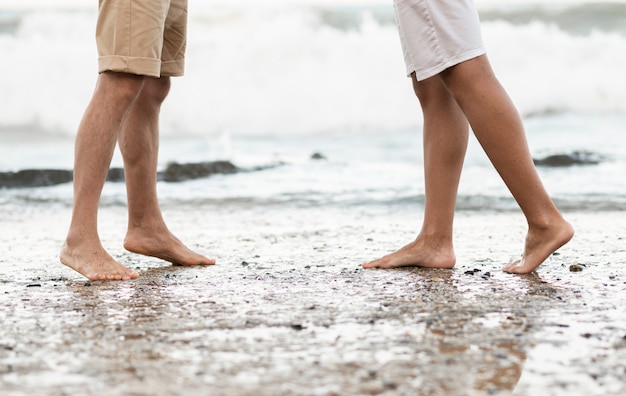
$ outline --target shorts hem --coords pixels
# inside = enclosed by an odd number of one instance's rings
[[[483,47],[469,51],[468,51],[453,58],[442,61],[436,65],[422,70],[418,70],[414,67],[407,68],[407,77],[411,77],[414,72],[417,80],[422,81],[439,74],[445,70],[461,63],[478,57],[487,53]]]
[[[161,76],[175,77],[179,77],[184,75],[185,61],[182,59],[178,59],[180,60],[169,61],[161,63]]]
[[[98,72],[101,73],[107,71],[121,72],[125,73],[148,76],[155,77],[161,77],[161,61],[156,59],[127,57],[123,56],[102,56],[98,58]]]

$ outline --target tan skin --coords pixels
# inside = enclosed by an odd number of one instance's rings
[[[414,88],[421,105],[424,116],[425,213],[422,228],[416,239],[402,248],[386,256],[363,264],[363,268],[392,268],[408,266],[435,268],[452,268],[456,261],[452,239],[452,230],[457,190],[467,146],[470,124],[476,137],[522,210],[527,220],[528,228],[522,258],[502,267],[505,272],[522,274],[533,272],[554,252],[570,240],[574,234],[573,228],[562,216],[548,195],[540,179],[532,160],[521,119],[509,96],[497,80],[486,54],[452,67],[438,75],[422,81],[412,76]]]
[[[157,198],[156,185],[158,146],[158,122],[161,105],[169,92],[170,77],[153,78],[121,73],[106,72],[100,73],[94,93],[78,129],[75,148],[74,191],[74,206],[69,230],[60,254],[61,262],[91,280],[128,280],[137,278],[139,274],[116,261],[102,246],[97,229],[97,218],[99,201],[117,141],[123,155],[128,201],[128,228],[123,247],[132,252],[165,260],[176,265],[212,265],[216,262],[189,249],[169,231],[163,219]]]

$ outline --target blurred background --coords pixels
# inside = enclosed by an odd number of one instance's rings
[[[421,154],[421,113],[405,71],[391,0],[189,0],[190,12],[186,75],[176,79],[162,112],[160,164],[227,160],[242,168],[281,164],[269,170],[180,183],[159,193],[166,199],[248,199],[274,202],[364,204],[420,202],[423,198]],[[624,136],[626,121],[626,4],[622,1],[476,1],[483,25],[484,38],[493,67],[524,118],[533,155],[539,158],[557,154],[583,160],[570,166],[540,168],[548,188],[565,210],[626,209],[626,140]],[[0,172],[14,172],[25,169],[72,169],[73,137],[97,79],[97,55],[94,36],[97,7],[96,0],[0,0]],[[472,137],[460,192],[459,209],[511,209],[515,204]],[[0,190],[5,202],[36,194],[71,202],[71,186],[67,184],[43,189]],[[114,202],[123,202],[123,184],[110,189]],[[116,153],[112,166],[121,166],[121,157]]]

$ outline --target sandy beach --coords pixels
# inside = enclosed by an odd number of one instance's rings
[[[490,59],[523,118],[531,151],[547,190],[576,230],[576,236],[533,274],[518,276],[501,272],[503,265],[521,254],[526,228],[522,214],[475,138],[470,138],[458,195],[454,238],[458,263],[453,270],[362,270],[361,263],[392,252],[415,238],[425,204],[421,111],[406,74],[391,0],[190,0],[189,41],[185,78],[176,79],[160,117],[159,196],[167,225],[188,246],[217,260],[216,266],[185,268],[127,252],[122,248],[127,219],[127,198],[118,150],[112,159],[113,177],[104,186],[98,224],[103,244],[116,259],[140,273],[139,279],[125,282],[91,282],[59,263],[58,255],[69,225],[73,195],[71,182],[75,133],[97,78],[95,28],[97,3],[83,0],[0,0],[0,75],[0,200],[0,396],[110,395],[115,396],[301,396],[387,395],[432,396],[626,396],[626,147],[624,138],[626,121],[626,35],[624,2],[521,0],[510,2],[477,0]]]
[[[270,202],[252,207],[244,202],[191,208],[167,204],[163,210],[171,228],[191,246],[219,260],[216,266],[201,268],[173,267],[161,261],[125,253],[121,247],[126,218],[124,206],[104,207],[101,212],[101,237],[114,256],[141,272],[138,280],[126,282],[89,282],[58,263],[57,256],[71,212],[68,206],[32,203],[3,213],[0,225],[0,321],[0,392],[4,395],[376,395],[622,395],[626,390],[626,279],[624,275],[626,226],[621,212],[567,213],[578,232],[574,240],[531,276],[512,276],[500,271],[501,264],[518,254],[525,230],[521,213],[459,212],[455,238],[458,260],[455,270],[406,269],[389,271],[360,269],[361,261],[386,253],[411,239],[420,221],[418,208],[410,205],[353,208],[288,206]]]

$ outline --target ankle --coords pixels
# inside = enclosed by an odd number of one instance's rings
[[[561,213],[556,213],[555,215],[528,220],[528,226],[530,230],[544,231],[548,231],[556,228],[560,228],[565,225],[570,226],[565,220],[560,214]]]
[[[439,245],[443,246],[446,245],[452,245],[452,230],[445,230],[429,229],[423,228],[417,237],[415,241],[422,241],[427,242],[432,245]]]
[[[75,232],[69,231],[63,243],[63,249],[69,249],[83,245],[87,244],[90,241],[97,241],[97,243],[101,243],[99,237],[97,233],[94,235],[90,235],[87,233]]]

